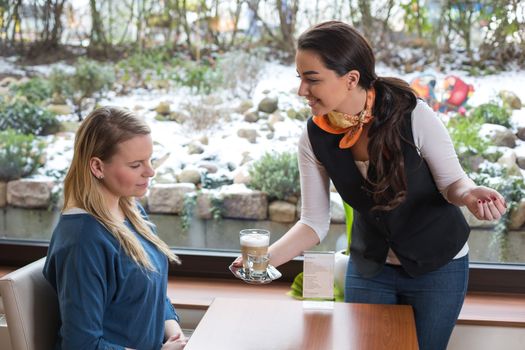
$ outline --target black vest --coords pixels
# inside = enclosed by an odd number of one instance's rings
[[[407,195],[405,201],[394,209],[389,211],[371,210],[374,205],[367,183],[357,168],[350,149],[339,149],[339,143],[344,134],[334,135],[320,129],[310,117],[307,124],[309,139],[316,157],[323,165],[339,194],[354,210],[354,219],[352,228],[351,257],[359,273],[365,277],[371,277],[380,272],[385,263],[389,247],[393,250],[407,273],[414,277],[435,270],[449,262],[462,248],[467,241],[470,229],[458,207],[447,202],[437,188],[427,164],[420,156],[414,144],[402,141],[402,149],[405,163],[404,168],[407,179]],[[404,138],[413,142],[411,115],[407,113],[402,130]],[[373,170],[370,166],[368,176],[373,180]]]

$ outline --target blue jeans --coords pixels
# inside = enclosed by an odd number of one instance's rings
[[[413,278],[406,274],[401,266],[386,265],[378,275],[372,278],[361,277],[356,271],[351,259],[349,260],[345,284],[345,301],[357,303],[388,304],[407,304],[413,307],[420,350],[445,350],[463,303],[467,288],[469,263],[468,265],[468,256],[453,260],[446,265],[435,271]]]

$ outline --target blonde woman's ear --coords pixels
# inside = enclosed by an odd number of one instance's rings
[[[103,170],[104,166],[104,165],[101,159],[97,157],[92,157],[90,160],[89,164],[90,170],[93,175],[94,176],[100,180],[104,178]]]

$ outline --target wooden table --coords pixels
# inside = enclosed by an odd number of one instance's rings
[[[309,309],[303,308],[303,303],[299,301],[227,298],[217,298],[212,303],[187,344],[185,350],[223,349],[234,350],[337,350],[342,349],[375,350],[384,349],[393,350],[398,349],[407,350],[418,349],[413,313],[410,306],[335,303],[333,310]]]

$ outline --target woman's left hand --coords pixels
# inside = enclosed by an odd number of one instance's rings
[[[163,345],[161,349],[162,350],[183,350],[186,345],[188,340],[185,336],[181,334],[176,334],[178,335],[171,336]]]
[[[462,195],[464,203],[472,214],[479,220],[498,220],[506,211],[507,207],[505,199],[496,191],[487,187],[481,186],[477,186],[468,190]]]

